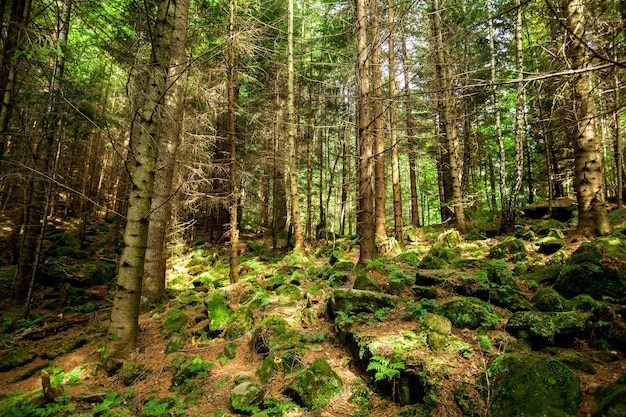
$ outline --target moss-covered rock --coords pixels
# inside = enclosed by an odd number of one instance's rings
[[[412,288],[416,296],[421,299],[425,298],[428,299],[438,299],[440,296],[439,290],[435,287],[418,285],[414,285]]]
[[[276,290],[276,294],[280,296],[289,300],[296,300],[300,298],[301,294],[299,287],[293,284],[289,283],[290,284],[286,284],[279,286]]]
[[[169,339],[165,349],[165,354],[167,355],[178,351],[184,346],[186,342],[186,338],[182,335],[178,333],[174,333]]]
[[[547,236],[534,242],[533,246],[536,252],[547,255],[550,255],[555,253],[563,247],[565,243],[562,238],[557,237],[553,236]]]
[[[363,271],[357,274],[355,281],[353,285],[353,289],[357,290],[361,290],[379,292],[381,287]]]
[[[481,327],[486,328],[492,328],[503,319],[500,314],[490,305],[475,297],[465,297],[451,300],[440,306],[439,310],[439,314],[450,319],[453,327],[462,329],[467,328],[471,330]]]
[[[533,345],[533,347],[538,348],[551,345],[562,346],[570,346],[576,337],[583,337],[587,335],[590,329],[590,323],[591,315],[575,311],[561,312],[520,311],[513,314],[508,321],[506,327],[506,331],[517,337],[529,340]]]
[[[428,345],[432,351],[437,351],[442,349],[449,345],[450,341],[450,336],[452,328],[452,323],[448,318],[432,313],[427,313],[421,318],[420,327],[426,334]]]
[[[9,371],[19,366],[25,365],[33,360],[36,356],[36,354],[24,348],[17,347],[7,351],[3,352],[0,356],[0,372],[4,372]]]
[[[626,243],[620,237],[606,237],[597,239],[592,242],[583,243],[564,265],[556,281],[555,289],[564,296],[570,298],[580,294],[588,294],[599,300],[605,297],[609,297],[617,301],[626,303]]]
[[[175,359],[172,362],[176,370],[175,371],[172,377],[172,388],[185,393],[192,391],[197,385],[197,380],[205,378],[209,375],[209,371],[215,364],[212,362],[205,362],[201,357],[187,357],[183,356]]]
[[[569,304],[571,309],[575,310],[584,311],[591,311],[599,307],[600,303],[587,294],[580,294],[569,300]]]
[[[539,265],[531,267],[526,273],[521,275],[521,279],[528,281],[533,281],[539,284],[554,284],[556,281],[560,273],[563,266],[557,263],[546,265]]]
[[[166,334],[171,334],[179,331],[188,324],[189,320],[186,314],[181,310],[177,308],[172,308],[167,314],[163,320],[162,329]]]
[[[296,347],[301,337],[300,333],[295,330],[286,320],[280,317],[268,316],[255,326],[251,342],[254,350],[259,354],[266,355],[272,352],[279,354],[285,351],[293,349]]]
[[[263,401],[264,391],[262,387],[251,381],[245,381],[236,385],[230,392],[230,405],[235,412],[250,412]]]
[[[278,369],[279,360],[275,354],[270,353],[261,363],[257,369],[256,374],[262,384],[266,384]]]
[[[527,252],[524,240],[522,240],[511,236],[507,237],[501,242],[493,246],[489,252],[489,257],[492,259],[499,259],[508,260],[514,262],[518,262],[527,258]]]
[[[561,312],[570,310],[570,304],[568,300],[563,297],[554,289],[542,287],[543,288],[538,289],[531,301],[538,310],[545,312]]]
[[[613,385],[599,388],[594,394],[596,406],[591,417],[621,417],[626,416],[626,373]]]
[[[293,399],[299,405],[308,409],[312,409],[318,406],[326,404],[331,397],[336,395],[341,391],[343,384],[341,378],[332,370],[330,366],[324,358],[318,358],[305,370],[299,374],[288,384],[283,388],[283,393]]]
[[[493,358],[488,364],[487,371],[489,378],[490,403],[488,416],[495,417],[544,416],[553,417],[564,417],[577,414],[578,407],[582,399],[579,381],[569,368],[559,361],[552,359],[547,359],[531,354],[507,354]],[[486,381],[483,377],[482,383],[486,385]]]
[[[217,292],[208,296],[204,301],[208,318],[209,318],[209,332],[213,334],[219,333],[225,329],[229,319],[233,313],[227,302],[225,293],[221,292]]]
[[[252,310],[246,306],[242,306],[232,314],[228,320],[224,333],[224,337],[228,340],[233,340],[242,336],[252,329],[254,322],[254,316]]]
[[[392,296],[372,291],[336,289],[333,293],[329,300],[330,311],[334,315],[339,311],[349,315],[361,313],[373,313],[382,308],[394,307],[396,298]]]
[[[582,353],[572,349],[566,349],[554,347],[549,347],[542,350],[541,353],[552,355],[553,358],[558,360],[567,365],[570,369],[580,371],[592,375],[596,374],[596,370],[591,363]]]
[[[149,372],[145,364],[138,363],[132,362],[125,362],[122,367],[118,373],[120,380],[125,386],[129,386],[133,384],[138,381],[142,380],[146,378]]]

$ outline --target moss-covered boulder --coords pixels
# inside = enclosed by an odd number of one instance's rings
[[[564,417],[577,414],[578,407],[582,399],[579,381],[569,368],[557,360],[544,358],[530,354],[507,354],[496,357],[489,362],[487,369],[487,373],[489,377],[489,386],[484,378],[482,382],[489,391],[490,404],[488,412],[490,417],[510,417],[531,416]]]
[[[437,351],[444,348],[449,344],[452,327],[451,321],[447,318],[437,314],[431,313],[427,313],[421,318],[420,327],[426,334],[428,344],[432,351]]]
[[[616,383],[610,386],[599,388],[594,394],[596,406],[591,417],[621,417],[626,416],[626,374],[620,377]]]
[[[274,375],[278,368],[279,359],[274,353],[270,353],[261,363],[257,369],[256,374],[262,384],[266,384],[270,379]]]
[[[252,310],[246,306],[242,306],[233,313],[228,320],[224,333],[224,337],[228,340],[233,340],[242,336],[252,329],[254,322],[254,316]]]
[[[547,346],[570,346],[576,337],[584,337],[589,333],[591,314],[574,311],[562,312],[553,312],[521,311],[513,314],[508,321],[505,328],[507,332],[517,337],[528,340],[532,343],[534,348],[539,348]]]
[[[570,310],[570,304],[568,300],[563,297],[554,289],[542,287],[543,288],[538,289],[531,301],[538,310],[545,312],[561,312]]]
[[[163,322],[162,327],[163,332],[167,334],[171,334],[180,330],[188,324],[189,319],[185,313],[181,310],[177,308],[172,308],[166,315]]]
[[[19,366],[25,365],[33,360],[36,356],[36,354],[24,348],[17,347],[7,351],[0,353],[0,372],[4,372],[9,371]]]
[[[299,374],[288,384],[283,389],[283,393],[294,400],[299,405],[308,409],[312,409],[318,406],[326,404],[330,398],[338,394],[341,390],[343,386],[341,378],[332,370],[330,366],[324,358],[318,358],[306,369]]]
[[[380,286],[363,271],[357,274],[355,281],[353,285],[353,289],[358,290],[372,291],[376,292],[380,292]]]
[[[420,268],[427,269],[442,269],[444,268],[461,257],[460,251],[456,249],[444,247],[440,248],[433,246],[429,251],[423,258],[419,265]]]
[[[361,313],[373,313],[382,308],[394,307],[396,298],[389,295],[371,291],[357,290],[336,289],[333,293],[329,300],[330,311],[334,315],[339,311],[349,315]]]
[[[183,335],[178,333],[174,333],[169,339],[165,349],[165,354],[168,355],[175,352],[179,351],[186,343],[186,339]]]
[[[225,293],[221,292],[217,292],[208,296],[204,301],[208,318],[209,318],[209,332],[213,334],[219,333],[225,329],[229,319],[233,313],[227,302]]]
[[[573,349],[567,349],[555,347],[549,347],[542,350],[540,353],[552,355],[553,358],[558,360],[567,365],[570,369],[580,371],[592,375],[596,374],[596,370],[589,360],[580,352]]]
[[[172,379],[172,389],[178,390],[184,393],[191,392],[197,385],[198,380],[206,378],[209,374],[209,370],[216,364],[212,362],[205,362],[201,357],[190,357],[182,356],[173,360],[172,363],[175,369]]]
[[[453,327],[461,329],[466,328],[473,330],[481,327],[486,328],[492,328],[503,319],[493,306],[475,297],[464,297],[451,300],[440,306],[439,310],[439,314],[448,318],[451,322]]]
[[[563,266],[557,263],[552,264],[532,266],[526,273],[522,274],[520,278],[526,281],[533,281],[539,284],[554,284],[556,281],[560,273]]]
[[[565,243],[563,239],[555,236],[547,236],[534,242],[533,247],[536,252],[547,255],[551,255],[555,253],[563,247]]]
[[[516,262],[524,260],[528,256],[524,240],[509,236],[499,243],[490,248],[489,253],[489,257],[492,259],[501,259]]]
[[[255,383],[248,380],[249,381],[244,381],[238,384],[231,390],[229,400],[230,398],[230,405],[235,412],[244,412],[244,413],[253,411],[255,407],[262,403],[264,395],[264,391],[262,387]]]
[[[600,300],[604,297],[609,297],[621,303],[626,303],[626,243],[622,238],[612,236],[597,239],[592,242],[584,242],[567,261],[560,272],[554,288],[565,297],[570,298],[580,294],[589,294],[594,298]]]
[[[285,351],[294,349],[300,340],[301,334],[297,331],[284,319],[280,317],[268,316],[255,326],[251,342],[254,351],[265,356],[271,352],[278,354]]]
[[[297,285],[289,283],[290,284],[286,284],[279,286],[276,290],[276,294],[281,297],[288,300],[296,300],[300,298],[301,294],[300,288]]]

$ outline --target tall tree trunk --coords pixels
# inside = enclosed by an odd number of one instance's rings
[[[499,186],[501,206],[503,212],[506,199],[506,159],[502,129],[498,91],[495,83],[496,79],[496,62],[495,39],[493,25],[493,16],[491,0],[486,0],[486,6],[488,13],[489,41],[490,53],[490,70],[491,90],[493,102],[493,111],[494,115],[496,136],[499,152]]]
[[[27,186],[25,220],[23,227],[24,233],[22,245],[19,257],[17,274],[12,289],[13,298],[17,301],[23,299],[30,282],[34,279],[39,257],[38,250],[41,246],[39,242],[42,237],[41,229],[45,227],[46,215],[44,208],[49,208],[49,203],[46,196],[52,184],[49,180],[53,174],[55,149],[54,143],[62,123],[61,117],[57,111],[59,88],[60,81],[63,77],[65,64],[65,54],[69,30],[71,7],[71,0],[61,1],[57,26],[56,43],[61,53],[54,55],[49,83],[49,92],[47,109],[42,122],[42,133],[37,145],[34,169],[37,173]]]
[[[144,263],[150,217],[154,179],[163,118],[163,102],[167,86],[167,69],[170,62],[171,44],[177,0],[163,0],[158,3],[158,12],[151,42],[151,57],[145,68],[145,76],[140,73],[135,75],[145,82],[143,92],[138,91],[133,94],[144,94],[144,99],[134,115],[134,123],[138,126],[130,132],[136,135],[132,141],[131,188],[128,203],[127,217],[116,290],[111,311],[111,319],[108,331],[110,341],[105,351],[110,358],[125,358],[136,349],[138,330],[138,320]],[[150,11],[146,10],[147,18]]]
[[[403,26],[401,30],[402,42],[402,57],[404,81],[405,109],[405,115],[406,133],[408,149],[409,175],[410,179],[411,222],[414,226],[420,226],[420,220],[418,199],[417,186],[416,163],[416,156],[413,123],[409,70],[406,33]]]
[[[312,148],[313,131],[312,120],[309,120],[307,124],[306,150],[307,162],[307,192],[306,196],[307,200],[306,218],[305,239],[311,239],[312,223],[312,197],[313,175],[313,165]]]
[[[8,25],[6,41],[3,46],[2,63],[0,70],[0,90],[2,93],[2,101],[0,109],[0,161],[3,157],[6,149],[8,129],[13,107],[18,65],[22,55],[21,50],[27,24],[30,18],[31,0],[13,0]],[[4,6],[2,10],[4,17]]]
[[[369,9],[371,37],[370,43],[371,47],[371,63],[373,118],[373,128],[372,132],[374,147],[374,183],[375,205],[375,225],[376,241],[379,247],[382,247],[387,238],[386,227],[386,189],[385,166],[385,143],[383,109],[383,105],[381,47],[381,39],[379,26],[378,7],[378,0],[369,0]]]
[[[454,108],[454,100],[450,70],[449,58],[446,53],[441,26],[441,18],[438,0],[431,0],[432,7],[433,11],[432,16],[433,30],[435,38],[435,43],[436,75],[438,86],[438,93],[437,91],[440,122],[443,131],[445,148],[447,153],[448,171],[450,178],[450,190],[452,199],[451,203],[453,208],[456,229],[463,234],[467,233],[467,225],[464,211],[456,148],[457,136],[457,131],[455,123]]]
[[[230,218],[229,222],[230,226],[230,244],[231,248],[230,265],[230,282],[233,283],[237,282],[239,278],[239,231],[238,222],[239,200],[239,191],[237,169],[237,156],[236,109],[237,102],[238,80],[237,61],[235,45],[236,40],[235,25],[235,14],[236,0],[230,0],[229,5],[229,37],[227,53],[227,64],[228,78],[227,82],[228,96],[228,141],[230,144],[230,160],[229,164],[230,174]]]
[[[621,209],[623,205],[624,189],[624,163],[622,139],[621,120],[621,113],[620,100],[621,96],[620,92],[621,84],[618,73],[617,74],[618,68],[614,68],[614,103],[612,123],[615,146],[616,171],[617,179],[617,207]]]
[[[343,126],[342,157],[341,155],[342,165],[342,175],[341,198],[340,230],[339,234],[343,236],[346,230],[346,219],[349,214],[347,213],[348,209],[348,201],[350,193],[350,178],[349,173],[351,172],[350,159],[350,137],[347,126]]]
[[[397,129],[396,81],[395,78],[395,44],[394,39],[395,33],[395,18],[394,14],[395,0],[389,0],[388,4],[389,38],[388,42],[389,80],[389,88],[390,104],[389,108],[390,130],[390,135],[392,150],[392,176],[393,198],[394,224],[394,229],[395,239],[399,242],[403,242],[403,224],[400,174],[399,151]]]
[[[296,149],[296,128],[295,105],[295,85],[294,62],[294,0],[288,0],[288,98],[287,107],[288,119],[287,123],[288,131],[289,165],[289,170],[291,201],[291,217],[294,234],[294,250],[303,253],[305,252],[304,239],[304,234],[302,228],[298,186],[298,169]]]
[[[172,186],[176,164],[176,156],[181,141],[183,117],[183,98],[184,74],[186,67],[186,52],[189,0],[177,0],[175,21],[172,37],[170,63],[167,76],[167,89],[165,94],[163,128],[158,152],[157,167],[155,174],[147,243],[142,290],[147,305],[157,303],[165,297],[166,257],[167,232],[170,224],[172,208]]]
[[[574,107],[572,124],[569,133],[575,154],[574,168],[575,174],[574,186],[576,191],[578,206],[578,225],[576,233],[582,236],[604,235],[610,233],[612,229],[607,216],[603,183],[603,169],[602,158],[596,124],[596,113],[590,72],[582,72],[572,76],[570,83],[572,94],[571,100]],[[587,69],[589,61],[586,52],[585,18],[584,3],[580,0],[571,0],[567,3],[566,22],[569,35],[565,47],[565,53],[572,70]]]
[[[357,63],[356,67],[357,81],[357,98],[359,153],[359,171],[357,197],[357,232],[359,236],[360,246],[359,264],[364,265],[366,261],[373,259],[376,253],[375,231],[372,183],[373,175],[373,146],[371,133],[370,88],[368,71],[367,24],[367,13],[366,0],[356,0],[357,38]]]
[[[516,76],[519,81],[516,84],[516,100],[515,123],[515,159],[513,181],[511,187],[511,191],[507,202],[503,209],[502,217],[500,227],[500,233],[510,234],[514,231],[517,220],[518,213],[519,195],[522,186],[523,172],[523,129],[525,98],[523,76],[524,78],[523,65],[522,22],[522,11],[520,1],[516,1],[516,22],[515,27],[516,49]]]

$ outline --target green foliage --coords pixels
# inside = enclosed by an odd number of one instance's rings
[[[400,375],[400,371],[405,369],[405,364],[400,357],[396,356],[388,357],[378,355],[374,355],[370,360],[366,370],[375,372],[374,377],[376,381],[387,380],[391,381],[392,380]]]
[[[427,313],[431,312],[435,309],[436,305],[436,300],[432,299],[423,299],[418,302],[410,301],[407,302],[408,312],[408,316],[412,319],[418,319]],[[402,312],[406,314],[406,312]]]

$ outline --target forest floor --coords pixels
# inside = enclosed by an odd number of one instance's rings
[[[489,360],[513,349],[517,339],[505,331],[506,322],[513,312],[501,306],[494,307],[504,320],[488,329],[453,328],[449,337],[453,342],[440,352],[428,352],[427,356],[446,370],[439,377],[434,397],[411,405],[400,405],[395,390],[379,383],[344,339],[346,329],[362,325],[370,341],[388,339],[419,328],[419,320],[407,313],[420,301],[412,288],[416,275],[425,271],[415,259],[412,263],[397,255],[408,252],[423,260],[444,229],[423,228],[406,248],[389,251],[368,268],[367,277],[386,293],[390,293],[402,300],[394,308],[377,311],[368,318],[343,322],[329,310],[329,300],[337,289],[352,289],[358,275],[357,268],[348,268],[344,274],[334,269],[332,263],[357,263],[358,247],[348,237],[314,242],[304,257],[272,250],[270,239],[251,235],[244,239],[247,247],[242,255],[240,282],[228,283],[227,247],[197,241],[194,245],[170,247],[172,255],[168,261],[168,302],[141,313],[138,349],[121,371],[111,375],[103,369],[101,351],[107,334],[113,285],[110,268],[117,249],[106,245],[109,224],[95,225],[85,257],[61,251],[59,240],[53,237],[46,242],[50,255],[44,266],[45,277],[34,288],[30,318],[23,319],[23,308],[14,308],[6,297],[0,303],[3,313],[0,325],[0,359],[22,348],[23,364],[0,371],[0,416],[183,416],[236,416],[229,401],[236,374],[245,373],[258,381],[258,371],[268,354],[258,352],[259,324],[269,317],[282,317],[299,336],[298,346],[275,352],[283,368],[262,383],[265,401],[254,412],[266,411],[257,415],[316,416],[409,416],[414,415],[467,416],[457,404],[459,385],[473,385],[486,374]],[[577,416],[591,416],[595,406],[594,393],[626,374],[625,351],[577,337],[567,348],[581,354],[594,371],[573,370],[580,382],[582,397]],[[324,358],[343,383],[340,392],[312,408],[297,406],[284,390],[284,386],[317,358]],[[232,312],[253,304],[254,325],[235,338],[205,331],[210,321],[204,299],[219,290],[224,295]],[[530,265],[547,265],[553,255],[532,254],[521,261],[506,260],[505,266],[529,301],[539,288],[552,285],[523,279],[522,272]],[[206,373],[196,375],[185,389],[173,387],[172,379],[184,358],[194,357],[211,364]],[[456,244],[462,259],[487,260],[491,249],[504,239],[497,237]],[[183,337],[175,352],[166,354],[171,338],[162,324],[172,309],[181,309],[189,320],[177,333]],[[458,260],[431,274],[444,276],[447,283],[465,279],[478,269]],[[63,393],[54,401],[44,405],[42,397],[42,372],[50,376],[53,387],[63,387]],[[16,268],[8,265],[0,268],[2,294],[7,294]],[[438,285],[437,307],[460,294],[448,285]],[[560,256],[569,257],[582,242],[565,239]],[[488,397],[474,397],[476,415],[487,415]],[[71,232],[69,225],[56,221],[54,231],[57,237]],[[296,359],[286,366],[287,353],[297,352]],[[293,284],[299,291],[283,292],[292,289],[285,284]],[[624,218],[613,223],[623,228]],[[549,351],[535,352],[549,358]],[[400,381],[388,378],[394,385]],[[515,347],[515,351],[531,349]]]

